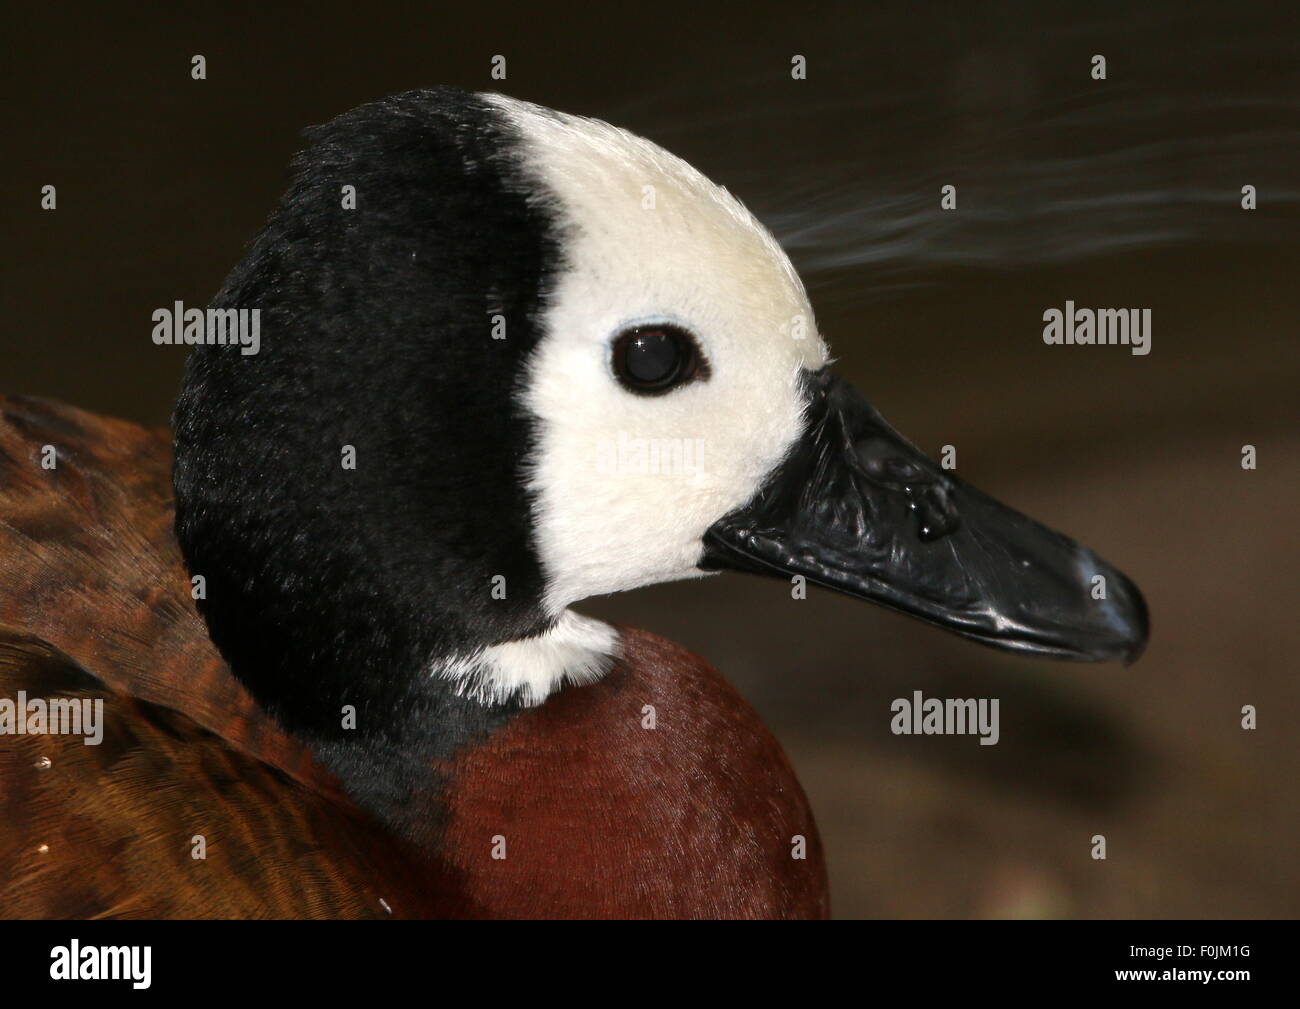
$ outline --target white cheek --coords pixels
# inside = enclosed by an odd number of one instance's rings
[[[540,344],[528,364],[524,404],[537,423],[537,449],[528,469],[538,549],[547,578],[546,605],[553,614],[588,596],[699,575],[703,533],[717,520],[749,500],[803,429],[800,372],[821,367],[827,359],[802,288],[776,244],[734,200],[670,154],[603,124],[529,113],[525,106],[513,109],[530,141],[530,161],[559,202],[567,227],[563,270],[551,292]],[[711,376],[660,396],[639,396],[623,388],[609,371],[610,341],[624,326],[650,318],[673,320],[694,332],[710,362]],[[656,211],[642,209],[642,185],[651,183],[660,197]],[[796,316],[807,320],[803,340],[791,328]]]
[[[537,453],[529,472],[539,550],[547,576],[547,606],[554,613],[585,597],[698,575],[704,532],[721,517],[750,499],[803,428],[799,373],[820,360],[782,342],[755,340],[749,326],[714,319],[712,332],[675,310],[670,316],[698,334],[712,374],[661,396],[639,396],[621,387],[609,369],[609,346],[614,335],[629,321],[623,313],[594,306],[581,276],[561,281],[546,321],[547,333],[530,363],[526,405],[538,423]]]

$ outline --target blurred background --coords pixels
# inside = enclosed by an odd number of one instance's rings
[[[150,312],[175,300],[205,304],[279,198],[301,130],[373,97],[435,83],[494,90],[616,123],[659,142],[738,194],[779,237],[800,269],[840,367],[896,426],[932,455],[953,444],[962,477],[1096,549],[1140,583],[1153,613],[1151,648],[1136,666],[1079,666],[1001,655],[897,615],[818,591],[795,602],[786,583],[731,575],[588,602],[587,612],[661,632],[706,656],[741,688],[782,740],[809,792],[827,849],[837,917],[1295,917],[1300,911],[1297,652],[1297,311],[1300,307],[1300,22],[1294,4],[941,4],[691,7],[341,4],[325,1],[284,9],[224,2],[219,11],[130,13],[95,3],[9,13],[3,209],[7,242],[0,341],[0,391],[38,394],[151,425],[166,425],[185,350],[152,345]],[[916,689],[928,696],[1001,698],[1001,741],[890,735],[890,702]],[[1069,299],[1081,307],[1150,307],[1154,349],[1044,346],[1042,312]],[[939,211],[940,186],[957,186],[958,211]],[[42,185],[57,185],[58,212],[38,208]],[[1108,860],[1090,858],[1092,835],[1107,836]],[[495,54],[508,57],[505,82],[488,77]],[[207,80],[190,79],[192,55],[207,57]],[[1258,470],[1240,468],[1244,444],[1257,446]],[[1244,704],[1257,706],[1258,730],[1240,728]],[[1258,210],[1241,209],[1243,185],[1257,187]],[[791,80],[792,56],[807,58],[807,80]],[[1094,54],[1106,56],[1107,80],[1090,77]]]

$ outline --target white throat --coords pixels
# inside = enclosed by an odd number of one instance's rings
[[[526,706],[538,706],[565,684],[577,686],[596,682],[609,671],[618,652],[618,635],[614,627],[566,609],[550,629],[538,635],[490,646],[475,653],[432,668],[430,673],[454,682],[458,694],[486,704],[502,704],[515,699]]]

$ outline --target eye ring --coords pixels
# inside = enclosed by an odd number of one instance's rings
[[[613,340],[611,364],[615,376],[625,389],[639,395],[662,395],[693,381],[709,378],[709,365],[693,335],[682,327],[669,323],[646,323],[632,326],[619,332]]]

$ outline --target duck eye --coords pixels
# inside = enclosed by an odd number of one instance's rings
[[[693,336],[681,328],[664,324],[650,324],[630,328],[618,334],[613,345],[613,369],[618,380],[630,391],[641,394],[661,394],[699,377],[708,377],[707,365]]]

